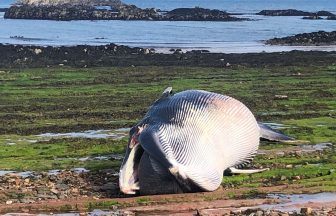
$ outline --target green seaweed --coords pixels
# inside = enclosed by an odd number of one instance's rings
[[[80,69],[70,68],[3,69],[0,75],[0,169],[21,171],[30,170],[69,169],[79,166],[94,170],[120,166],[121,160],[91,161],[79,161],[78,157],[99,156],[123,153],[127,142],[127,138],[119,140],[109,139],[61,138],[46,140],[39,139],[35,136],[42,133],[77,132],[92,129],[113,129],[123,127],[130,127],[142,117],[152,102],[156,100],[167,86],[172,86],[176,92],[188,89],[202,89],[228,95],[239,99],[249,107],[259,121],[282,123],[286,126],[281,131],[297,139],[313,144],[324,142],[336,143],[336,102],[334,98],[336,92],[335,79],[336,69],[334,65],[328,66],[304,66],[253,68],[240,67],[232,68],[172,67],[121,67]],[[334,170],[336,162],[334,148],[325,151],[299,155],[286,154],[282,155],[269,154],[257,156],[253,163],[258,166],[268,167],[272,169],[262,173],[250,175],[224,176],[223,187],[248,187],[252,191],[256,188],[262,186],[288,184],[299,184],[303,187],[320,187],[322,191],[336,191]],[[261,150],[285,151],[298,144],[292,143],[282,143],[262,142]]]

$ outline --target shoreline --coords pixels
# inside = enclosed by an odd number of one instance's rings
[[[119,66],[124,67],[133,66],[182,66],[205,67],[228,67],[239,66],[262,67],[269,65],[276,65],[283,66],[299,64],[306,65],[312,65],[315,60],[321,65],[334,64],[336,51],[325,52],[321,51],[302,51],[276,52],[268,53],[264,52],[256,53],[212,53],[205,50],[195,50],[183,52],[180,50],[175,50],[169,54],[163,53],[156,53],[155,50],[147,48],[131,47],[113,44],[94,46],[81,45],[75,46],[62,46],[58,47],[46,46],[7,45],[6,45],[0,43],[0,67],[4,68],[51,67],[59,67],[68,66],[80,68],[91,67],[102,67]]]

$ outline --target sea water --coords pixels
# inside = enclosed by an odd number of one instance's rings
[[[304,50],[319,50],[336,51],[336,46],[304,47],[272,46],[265,46],[263,41],[271,38],[288,36],[300,33],[318,31],[336,31],[336,20],[304,20],[300,17],[272,17],[260,16],[252,14],[264,9],[278,9],[293,8],[308,11],[326,10],[336,12],[336,5],[333,0],[324,0],[320,1],[302,0],[293,1],[285,0],[281,1],[275,0],[264,1],[250,0],[194,0],[167,0],[153,0],[149,1],[137,0],[128,0],[124,2],[135,4],[141,7],[154,7],[164,9],[170,9],[178,7],[192,7],[197,6],[222,9],[231,12],[244,13],[243,17],[253,19],[253,21],[225,22],[216,22],[206,21],[202,22],[190,21],[122,21],[118,20],[82,21],[21,20],[3,18],[4,13],[0,13],[0,43],[19,44],[53,45],[52,46],[85,44],[90,45],[101,45],[111,43],[133,46],[153,48],[159,51],[166,52],[171,48],[181,48],[186,50],[197,49],[205,49],[215,52],[224,52],[229,53],[286,51],[295,49]],[[0,6],[8,6],[13,2],[8,0],[0,0]]]

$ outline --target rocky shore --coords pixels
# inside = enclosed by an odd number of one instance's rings
[[[299,34],[292,36],[285,37],[281,38],[274,38],[266,41],[266,44],[275,45],[279,45],[300,46],[311,46],[332,45],[336,45],[336,31],[328,32],[323,31],[320,31],[316,32]]]
[[[195,7],[196,8],[180,8],[165,12],[152,8],[141,9],[134,5],[130,5],[114,0],[97,0],[95,1],[89,1],[84,4],[83,2],[63,2],[61,1],[57,4],[53,4],[49,2],[43,3],[37,2],[22,1],[12,6],[7,10],[5,12],[4,18],[9,19],[29,19],[52,20],[61,20],[65,21],[70,20],[143,20],[166,21],[236,21],[249,20],[247,19],[235,17],[224,11],[207,9]]]
[[[53,173],[44,172],[30,173],[26,175],[8,174],[0,177],[0,203],[5,204],[22,203],[29,204],[45,200],[58,200],[71,198],[88,197],[95,197],[99,198],[104,197],[115,197],[120,193],[116,182],[118,177],[115,175],[116,171],[114,170],[103,170],[96,172],[79,172],[66,170],[64,171],[60,171]]]
[[[331,16],[335,16],[333,13],[326,11],[309,12],[293,9],[286,9],[284,10],[263,10],[257,13],[257,15],[272,16],[327,16],[327,17]]]
[[[94,172],[84,172],[80,173],[68,170],[61,171],[53,173],[43,172],[30,173],[30,175],[22,176],[15,174],[7,174],[0,177],[0,213],[8,213],[19,212],[14,215],[24,215],[45,212],[49,212],[51,215],[55,213],[71,213],[74,215],[87,213],[91,211],[99,211],[94,214],[87,214],[91,215],[169,215],[181,214],[186,215],[229,215],[234,216],[238,215],[291,216],[326,215],[334,215],[336,212],[335,202],[330,202],[326,201],[322,202],[309,202],[309,208],[305,202],[299,203],[288,198],[283,194],[283,199],[268,197],[264,194],[256,194],[254,198],[244,196],[228,199],[227,194],[229,190],[233,193],[242,195],[244,191],[237,189],[227,189],[221,188],[216,191],[208,193],[169,195],[161,195],[146,197],[132,197],[123,195],[119,192],[118,183],[118,177],[113,169],[108,169]],[[286,190],[287,186],[271,186],[262,188],[266,191],[281,189]],[[283,210],[276,209],[279,205],[283,205]],[[214,200],[206,197],[213,196]]]
[[[171,54],[155,53],[155,49],[133,48],[126,46],[112,44],[97,46],[78,45],[69,47],[65,46],[57,47],[45,46],[9,45],[0,44],[0,67],[5,68],[47,67],[61,67],[65,66],[78,67],[99,67],[120,66],[124,67],[147,66],[167,66],[222,67],[249,66],[254,67],[275,66],[302,65],[321,64],[326,65],[335,62],[334,56],[336,52],[306,51],[297,51],[273,53],[253,53],[235,54],[211,53],[197,50],[185,52],[177,51]]]

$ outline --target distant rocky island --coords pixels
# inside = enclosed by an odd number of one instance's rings
[[[310,12],[293,9],[285,9],[283,10],[263,10],[257,13],[256,15],[271,16],[303,16],[303,19],[310,19],[312,20],[323,19],[322,16],[329,20],[334,20],[336,19],[336,15],[328,11],[324,11]]]
[[[316,32],[299,34],[292,36],[285,37],[281,38],[274,38],[266,41],[266,44],[273,45],[279,45],[300,46],[311,46],[332,45],[336,45],[336,31],[328,32],[323,31],[320,31]]]
[[[9,19],[31,19],[54,20],[144,20],[167,21],[238,21],[247,20],[247,19],[235,17],[224,11],[207,9],[195,7],[196,8],[178,8],[171,11],[162,11],[152,8],[143,9],[133,5],[126,4],[118,0],[57,0],[19,0],[5,12],[4,18]]]
[[[272,16],[316,16],[314,15],[321,16],[334,16],[334,14],[330,12],[326,11],[309,12],[293,9],[287,9],[283,10],[263,10],[257,13],[257,15]]]

